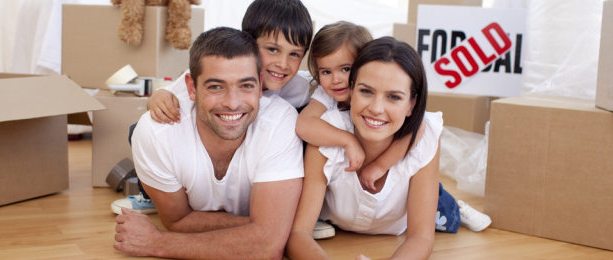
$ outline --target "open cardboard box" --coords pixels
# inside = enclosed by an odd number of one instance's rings
[[[6,74],[0,73],[0,153],[0,205],[6,204],[59,192],[67,188],[69,183],[67,132],[67,114],[103,109],[102,105],[83,91],[80,86],[63,76],[45,76]]]

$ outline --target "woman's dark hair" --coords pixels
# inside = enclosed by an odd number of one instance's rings
[[[405,118],[404,122],[400,129],[394,135],[394,140],[399,139],[409,134],[413,134],[410,142],[409,149],[413,144],[418,130],[424,117],[426,107],[427,93],[427,83],[425,71],[420,57],[412,47],[391,37],[383,37],[374,40],[366,44],[360,51],[352,67],[349,78],[350,88],[353,89],[355,85],[355,81],[361,67],[370,62],[376,61],[385,62],[392,62],[398,64],[402,69],[411,78],[410,97],[416,101],[412,111],[411,116]]]
[[[300,0],[255,0],[248,7],[242,21],[242,30],[248,33],[256,40],[263,35],[272,34],[276,37],[281,32],[287,41],[294,45],[304,47],[305,53],[309,49],[313,34],[313,27],[311,18],[309,12]]]

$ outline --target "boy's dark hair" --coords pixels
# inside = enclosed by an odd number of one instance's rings
[[[258,48],[255,39],[245,32],[231,28],[225,27],[216,27],[200,34],[194,42],[189,52],[190,56],[189,64],[190,72],[195,84],[198,77],[201,73],[202,69],[201,61],[204,56],[220,56],[229,59],[242,56],[252,56],[256,58],[257,71],[259,75],[261,64]]]
[[[412,111],[411,116],[405,118],[404,122],[400,129],[394,135],[394,139],[399,139],[407,135],[412,133],[409,149],[414,144],[417,132],[424,117],[426,107],[427,93],[427,83],[425,71],[421,58],[413,48],[407,44],[390,37],[382,37],[366,44],[360,51],[352,67],[349,78],[350,88],[354,88],[356,78],[359,71],[362,66],[370,62],[376,61],[394,63],[398,64],[402,69],[411,79],[410,94],[411,98],[415,100],[415,104]]]
[[[248,7],[242,21],[242,30],[248,33],[255,39],[263,35],[272,34],[277,37],[279,33],[282,33],[287,41],[294,45],[300,46],[305,48],[305,53],[309,48],[313,34],[313,27],[311,18],[309,12],[300,0],[255,0]]]

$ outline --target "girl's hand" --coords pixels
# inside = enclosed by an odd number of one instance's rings
[[[374,193],[378,190],[375,186],[375,182],[381,178],[385,173],[385,170],[384,170],[373,162],[366,166],[362,169],[358,176],[361,184],[363,188],[372,193]]]
[[[344,147],[345,151],[345,155],[347,158],[349,162],[349,166],[345,169],[345,171],[350,172],[357,171],[361,167],[363,163],[365,158],[365,154],[363,149],[357,140],[357,139],[354,138],[349,144]]]
[[[159,123],[169,124],[178,123],[180,120],[180,116],[179,101],[171,92],[161,89],[153,92],[149,100],[148,106],[149,108],[150,114],[153,120]]]

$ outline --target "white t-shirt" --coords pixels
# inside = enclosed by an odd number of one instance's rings
[[[308,103],[310,95],[310,84],[312,77],[308,71],[298,71],[297,73],[284,87],[277,91],[273,91],[267,90],[263,92],[263,96],[272,96],[277,95],[284,99],[296,108],[302,107]],[[189,100],[187,88],[185,81],[185,74],[189,72],[189,70],[180,75],[178,79],[164,88],[166,90],[171,92],[180,100]]]
[[[321,85],[318,85],[316,89],[314,91],[311,97],[311,99],[317,100],[319,102],[327,109],[325,110],[331,110],[336,109],[338,105],[336,100],[325,92],[325,91]]]
[[[407,229],[407,200],[410,178],[433,159],[437,151],[439,138],[443,128],[442,112],[433,113],[427,112],[424,117],[425,129],[423,136],[419,139],[404,159],[399,162],[390,169],[384,186],[378,194],[372,194],[362,189],[357,174],[343,171],[348,165],[343,148],[337,147],[320,147],[319,152],[328,159],[323,170],[328,182],[324,205],[319,219],[328,220],[344,230],[369,234],[387,234],[400,235]],[[330,110],[322,115],[322,119],[336,127],[350,132],[354,131],[348,111]]]
[[[245,140],[236,151],[228,167],[227,173],[221,181],[216,179],[212,162],[197,132],[194,106],[181,112],[181,122],[175,125],[154,123],[148,112],[141,116],[132,138],[132,150],[136,171],[140,180],[147,185],[164,192],[175,192],[185,187],[191,209],[199,211],[214,211],[223,210],[233,214],[245,216],[249,214],[249,201],[252,184],[260,182],[278,181],[303,177],[302,143],[295,133],[296,111],[291,105],[279,97],[262,97],[260,101],[260,109],[256,119],[248,128]]]

